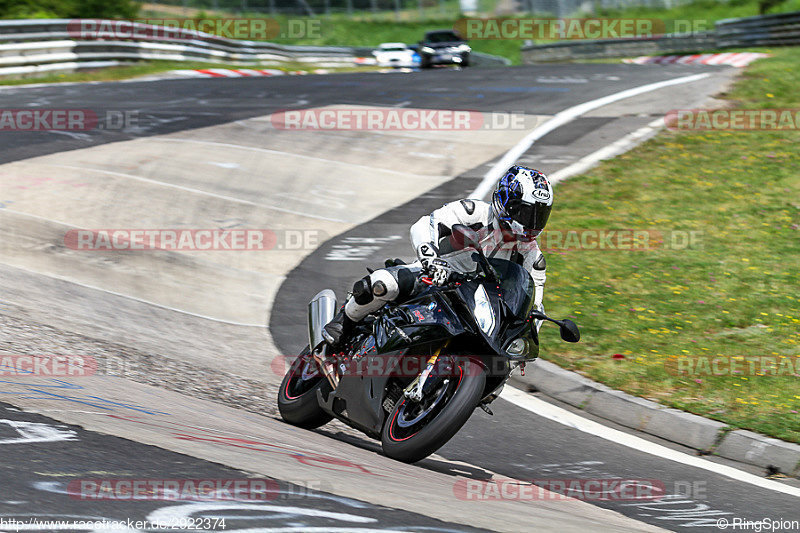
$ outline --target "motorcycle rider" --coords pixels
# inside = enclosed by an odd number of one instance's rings
[[[547,177],[538,170],[515,165],[510,168],[499,181],[492,197],[491,203],[472,199],[463,199],[446,204],[432,213],[419,219],[410,229],[411,238],[418,260],[408,265],[400,264],[375,271],[355,283],[350,297],[332,320],[323,329],[323,337],[332,346],[337,346],[340,340],[351,331],[354,325],[368,315],[377,311],[388,302],[412,296],[425,286],[418,279],[421,272],[429,274],[432,284],[440,286],[446,283],[453,270],[447,262],[446,255],[451,249],[450,240],[453,225],[462,224],[474,229],[481,237],[480,244],[486,256],[513,261],[523,266],[533,277],[535,288],[534,307],[543,312],[543,292],[546,279],[546,261],[535,239],[545,227],[553,205],[553,189]],[[537,331],[542,321],[537,320]]]

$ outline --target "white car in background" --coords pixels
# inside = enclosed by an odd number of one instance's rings
[[[373,52],[378,66],[391,67],[414,67],[419,66],[419,56],[415,51],[411,49],[404,43],[383,43]]]

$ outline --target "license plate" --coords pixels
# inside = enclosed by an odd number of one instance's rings
[[[452,58],[452,54],[441,54],[437,56],[439,58],[437,59],[446,60],[451,60]]]

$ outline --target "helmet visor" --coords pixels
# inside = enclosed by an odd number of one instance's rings
[[[547,205],[537,202],[532,204],[518,200],[511,200],[507,207],[507,211],[511,219],[519,223],[529,230],[536,231],[541,231],[544,229],[550,214],[552,206]]]

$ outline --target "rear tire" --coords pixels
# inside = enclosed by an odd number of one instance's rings
[[[404,397],[399,400],[388,417],[382,431],[381,440],[383,451],[388,457],[407,463],[411,463],[421,460],[437,450],[453,437],[467,421],[483,396],[486,380],[486,373],[483,367],[471,360],[465,360],[459,366],[460,373],[454,392],[440,411],[415,433],[408,435],[401,434],[403,430],[398,423],[398,416],[408,400]]]
[[[330,384],[320,371],[316,369],[316,377],[308,373],[304,376],[303,369],[309,370],[307,365],[314,365],[313,360],[309,362],[310,354],[309,346],[308,345],[294,361],[281,382],[278,397],[278,406],[280,414],[283,420],[290,424],[307,429],[314,429],[327,423],[334,418],[320,408],[317,398],[317,391],[322,390],[324,395],[331,391]]]

